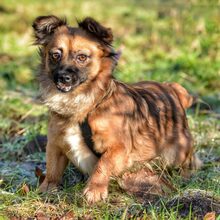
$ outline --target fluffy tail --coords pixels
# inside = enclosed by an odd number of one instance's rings
[[[184,109],[186,109],[190,107],[195,101],[195,97],[194,97],[188,93],[188,91],[183,87],[179,84],[177,83],[173,83],[174,82],[170,83],[165,83],[169,86],[172,87],[172,88],[178,97]]]

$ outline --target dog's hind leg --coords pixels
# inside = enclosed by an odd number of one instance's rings
[[[167,146],[162,155],[163,161],[165,162],[165,166],[172,167],[180,169],[180,174],[184,177],[189,178],[192,172],[193,171],[199,169],[202,165],[202,163],[198,157],[194,152],[193,144],[191,141],[187,141],[188,144],[175,143],[175,145]]]
[[[181,174],[182,176],[187,178],[188,176],[189,178],[192,173],[192,172],[197,170],[201,168],[203,163],[202,162],[199,158],[197,154],[195,153],[194,152],[192,148],[191,150],[184,161],[181,165]]]

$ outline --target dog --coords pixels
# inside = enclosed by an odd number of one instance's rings
[[[45,180],[40,186],[40,191],[46,191],[57,186],[60,182],[63,173],[69,161],[73,163],[84,173],[90,176],[84,191],[85,198],[90,204],[107,198],[109,181],[111,176],[117,176],[137,162],[144,162],[159,157],[169,166],[179,166],[184,170],[189,168],[194,169],[199,168],[200,162],[193,152],[193,140],[188,126],[185,109],[191,106],[193,99],[186,89],[176,83],[161,83],[150,81],[127,84],[116,80],[112,75],[118,61],[117,54],[112,46],[113,36],[111,29],[105,27],[90,17],[78,22],[78,27],[70,27],[65,20],[51,15],[37,17],[33,24],[35,43],[40,49],[41,63],[39,77],[41,96],[43,103],[50,108],[50,116],[48,130],[48,142],[46,148],[47,171]],[[93,149],[89,148],[82,133],[81,126],[85,121],[90,126]],[[100,158],[97,157],[94,151],[100,154]]]

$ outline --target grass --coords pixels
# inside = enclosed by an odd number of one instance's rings
[[[175,207],[166,206],[176,196],[180,197],[189,190],[203,190],[209,192],[213,197],[220,196],[219,184],[220,180],[220,120],[220,79],[220,52],[219,1],[173,1],[169,0],[145,1],[126,0],[68,1],[63,2],[56,0],[52,1],[14,0],[2,0],[0,4],[0,108],[0,153],[1,157],[0,166],[0,219],[8,219],[13,216],[24,218],[46,216],[57,217],[68,216],[73,218],[90,219],[146,219],[195,219],[196,211],[193,203],[187,207],[186,215],[181,216],[177,210],[182,208],[180,203]],[[178,192],[162,199],[159,203],[145,204],[140,202],[133,196],[127,194],[121,190],[115,182],[111,182],[109,200],[91,207],[87,205],[81,194],[84,184],[81,180],[76,186],[65,185],[63,190],[52,194],[39,195],[36,190],[37,179],[23,168],[22,164],[32,162],[41,164],[45,153],[35,152],[29,155],[24,153],[25,146],[40,135],[46,135],[47,129],[47,109],[36,102],[38,87],[36,80],[36,75],[38,68],[38,57],[36,47],[32,45],[33,35],[31,26],[33,19],[38,15],[55,14],[59,16],[66,16],[70,24],[76,24],[75,19],[91,16],[112,28],[115,35],[115,48],[122,48],[122,56],[114,76],[124,81],[131,82],[142,80],[173,81],[181,83],[193,94],[199,96],[200,102],[187,112],[190,126],[195,140],[195,146],[204,163],[204,168],[197,172],[187,183],[177,176],[171,178]],[[24,192],[24,184],[30,185],[30,192]],[[70,172],[70,168],[66,171],[67,177]]]

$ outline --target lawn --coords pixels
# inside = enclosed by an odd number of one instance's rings
[[[125,0],[66,1],[0,0],[0,156],[0,219],[44,219],[156,219],[202,219],[205,214],[209,219],[220,218],[220,164],[220,24],[220,6],[219,1],[187,0],[180,1],[164,0],[147,1]],[[115,73],[115,77],[126,82],[134,82],[142,80],[171,81],[179,82],[193,94],[199,100],[186,112],[195,142],[195,148],[204,164],[202,169],[198,171],[188,180],[184,180],[177,175],[173,175],[170,179],[176,190],[164,196],[151,200],[147,197],[141,199],[121,189],[114,179],[110,185],[110,193],[108,201],[89,206],[82,196],[82,190],[85,184],[85,177],[71,165],[66,169],[62,191],[47,194],[39,195],[36,190],[41,175],[41,171],[45,172],[45,146],[47,130],[47,109],[38,103],[38,84],[36,78],[39,63],[38,50],[33,44],[33,33],[31,25],[36,16],[52,14],[67,18],[69,24],[76,25],[76,19],[81,19],[87,16],[93,17],[113,30],[115,40],[114,47],[122,50],[122,55]]]

